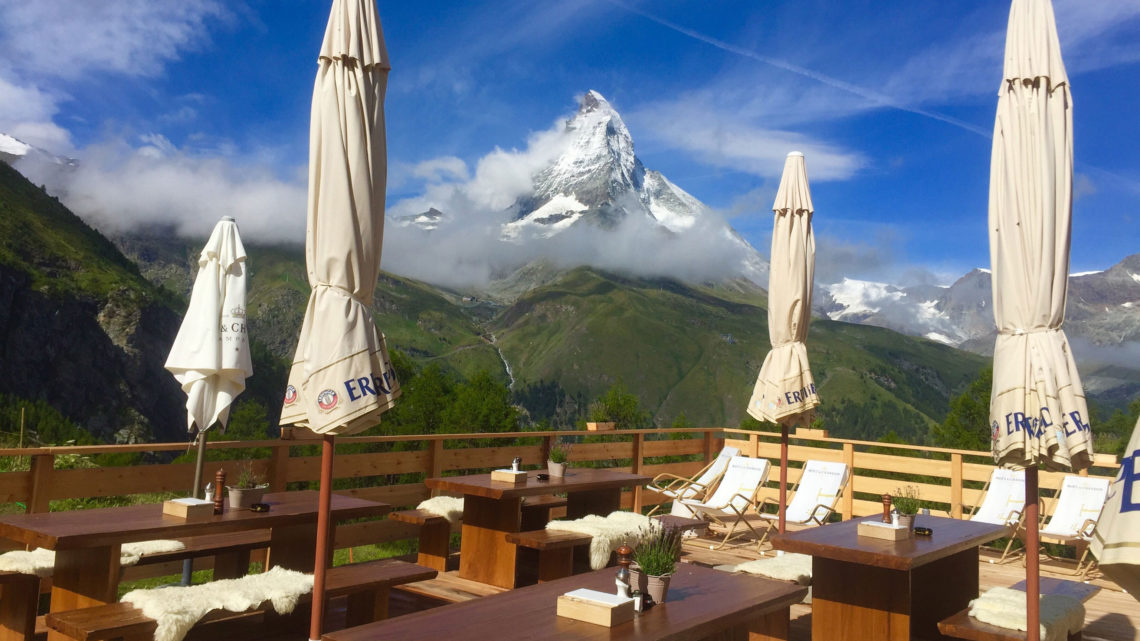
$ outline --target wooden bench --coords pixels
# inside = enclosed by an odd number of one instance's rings
[[[703,519],[686,517],[668,514],[652,517],[668,529],[678,529],[688,533],[690,531],[696,534],[700,534],[707,530],[709,525],[707,521]]]
[[[401,561],[387,559],[330,568],[326,576],[326,599],[347,596],[346,625],[352,627],[387,617],[388,595],[391,587],[437,577],[436,570]],[[49,628],[76,641],[96,641],[116,639],[127,641],[139,641],[153,638],[157,623],[131,604],[122,602],[48,614],[45,620]],[[236,613],[223,610],[213,610],[199,621],[194,630],[213,638],[231,638],[222,627],[255,614],[264,614],[272,611],[261,608],[244,613]],[[311,593],[299,601],[296,612],[305,611],[303,604],[310,602]]]
[[[969,616],[969,607],[939,622],[938,627],[940,633],[946,636],[973,641],[1020,641],[1027,638],[1026,632],[987,624]],[[1057,594],[1069,596],[1084,603],[1101,589],[1092,585],[1042,576],[1040,580],[1040,594]],[[1080,641],[1083,635],[1079,631],[1068,636],[1069,641]],[[1010,587],[1014,589],[1025,590],[1025,580]]]
[[[268,548],[270,540],[270,530],[251,530],[228,533],[179,538],[185,545],[184,549],[143,555],[135,566],[153,565],[177,561],[212,556],[215,560],[213,566],[215,579],[239,578],[248,572],[251,553],[255,550]]]
[[[397,521],[414,525],[419,527],[417,564],[433,569],[439,572],[445,572],[449,551],[451,524],[443,517],[422,509],[411,509],[391,512],[388,517]]]
[[[553,495],[523,496],[521,507],[521,530],[535,530],[542,529],[551,519],[551,511],[558,508],[563,508],[567,506],[568,502],[566,498]]]
[[[11,572],[0,572],[0,641],[32,641],[35,635],[36,616],[40,593],[40,578],[34,575]]]
[[[508,542],[524,548],[536,550],[538,554],[538,568],[537,579],[540,583],[573,575],[574,565],[574,547],[588,545],[593,538],[589,535],[541,529],[506,534],[506,538]]]

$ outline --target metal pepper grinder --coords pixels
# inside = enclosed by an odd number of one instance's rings
[[[213,514],[221,514],[224,509],[224,495],[222,489],[225,485],[226,473],[224,469],[219,469],[215,475],[214,487],[215,487],[213,499],[214,505]]]
[[[889,494],[883,494],[882,496],[883,512],[881,520],[885,523],[891,523],[892,521],[891,515],[892,505],[892,496]]]

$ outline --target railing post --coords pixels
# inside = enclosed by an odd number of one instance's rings
[[[754,433],[749,435],[749,439],[750,457],[755,458],[759,457],[759,435]]]
[[[950,516],[957,519],[962,519],[963,509],[963,456],[959,453],[951,453],[950,488]]]
[[[428,478],[437,478],[442,476],[444,459],[444,440],[439,438],[431,440],[430,472]],[[431,496],[439,496],[439,490],[431,490]]]
[[[843,443],[843,459],[848,469],[850,475],[846,491],[843,498],[842,507],[842,517],[844,521],[853,518],[853,510],[855,487],[854,447],[853,443]]]
[[[553,448],[555,436],[551,435],[543,437],[542,448],[542,459],[539,464],[544,466],[549,459],[550,453]]]
[[[47,490],[51,487],[51,477],[54,467],[55,456],[51,454],[38,454],[31,457],[29,498],[26,507],[26,512],[50,512],[50,497]]]
[[[634,435],[632,457],[632,473],[637,474],[641,473],[643,462],[643,447],[645,436],[642,432]],[[634,486],[633,493],[633,512],[640,513],[642,509],[643,491],[641,484]]]
[[[706,465],[713,461],[715,445],[714,443],[713,431],[709,429],[704,432],[704,461]]]
[[[288,474],[288,466],[290,455],[289,441],[284,440],[274,446],[273,454],[268,463],[268,475],[271,492],[281,492],[286,490]]]

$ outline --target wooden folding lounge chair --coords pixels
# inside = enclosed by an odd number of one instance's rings
[[[794,529],[817,526],[825,523],[833,512],[850,478],[849,469],[845,463],[808,460],[804,465],[799,480],[793,490],[793,495],[786,508],[785,517],[786,525]],[[762,546],[770,535],[778,531],[778,501],[768,498],[756,506],[756,512],[767,522],[765,531],[758,541],[757,550]],[[773,514],[761,511],[768,505],[775,505],[777,513]]]
[[[690,517],[693,513],[681,503],[682,499],[700,500],[708,496],[724,474],[730,459],[740,454],[739,448],[726,445],[714,460],[689,479],[670,473],[659,473],[644,489],[664,496],[673,501],[672,515]],[[647,515],[652,517],[668,500],[653,507]]]
[[[721,481],[711,496],[704,500],[682,499],[682,503],[692,511],[696,517],[705,519],[711,523],[727,529],[724,539],[710,549],[721,549],[732,539],[744,535],[744,531],[734,537],[738,526],[743,523],[755,536],[760,536],[746,518],[749,508],[755,507],[760,489],[766,481],[770,470],[770,463],[765,459],[760,459],[735,456],[729,460],[727,468]]]
[[[1025,470],[1012,470],[996,467],[983,490],[984,494],[981,504],[975,505],[966,520],[1009,526],[1008,541],[997,563],[1003,563],[1013,559],[1010,553],[1013,542],[1024,529],[1025,487]]]
[[[1084,578],[1095,565],[1095,559],[1089,558],[1088,551],[1089,542],[1107,498],[1110,479],[1066,475],[1063,480],[1060,492],[1047,524],[1039,530],[1040,543],[1050,543],[1075,547],[1077,564],[1074,574]]]

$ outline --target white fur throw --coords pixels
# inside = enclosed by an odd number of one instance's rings
[[[55,560],[55,552],[47,549],[37,548],[31,551],[11,551],[0,555],[0,570],[25,574],[34,574],[42,578],[52,576]],[[161,552],[177,551],[186,547],[182,542],[173,540],[153,540],[125,544],[121,545],[120,560],[121,567],[135,565],[143,555]]]
[[[969,615],[985,623],[1005,628],[1023,631],[1027,631],[1027,592],[1001,587],[996,587],[988,590],[970,603]],[[1086,610],[1079,600],[1063,595],[1047,594],[1040,597],[1040,637],[1042,641],[1064,641],[1069,635],[1082,629]]]
[[[275,567],[266,572],[233,579],[221,580],[199,585],[135,590],[123,595],[122,600],[140,609],[144,615],[157,621],[154,641],[181,641],[189,630],[207,613],[214,610],[241,612],[249,611],[269,602],[278,614],[287,614],[293,611],[300,597],[312,591],[313,575]]]
[[[645,538],[656,531],[661,527],[658,522],[638,513],[621,511],[616,511],[606,516],[589,515],[572,521],[550,521],[545,529],[591,535],[592,539],[590,545],[590,564],[592,569],[596,570],[604,568],[608,562],[612,553],[620,546],[625,545],[635,547]]]
[[[453,526],[461,521],[464,507],[463,499],[449,496],[438,496],[426,500],[420,503],[416,508],[444,518]]]
[[[786,553],[779,556],[750,561],[731,566],[732,571],[751,573],[777,580],[792,581],[802,585],[810,585],[812,578],[812,559],[810,555],[791,553]]]

